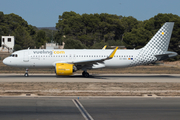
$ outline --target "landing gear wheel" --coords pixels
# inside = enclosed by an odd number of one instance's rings
[[[29,76],[28,73],[25,73],[24,76],[27,77]]]
[[[28,69],[27,67],[24,75],[26,77],[30,76],[28,74]]]
[[[89,73],[87,71],[84,75],[84,77],[88,78],[89,77]]]
[[[83,71],[82,74],[82,76],[88,78],[89,77],[89,73],[85,71]]]

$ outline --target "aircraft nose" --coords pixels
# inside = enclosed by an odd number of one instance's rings
[[[3,64],[7,65],[8,63],[8,61],[6,57],[3,61]]]

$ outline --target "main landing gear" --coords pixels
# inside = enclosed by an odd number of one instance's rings
[[[28,69],[27,67],[24,75],[26,77],[30,76],[28,74]]]
[[[88,78],[89,77],[89,73],[87,71],[83,71],[82,74],[82,76]]]

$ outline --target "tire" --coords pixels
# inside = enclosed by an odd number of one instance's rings
[[[89,77],[89,73],[85,72],[84,75],[84,77],[88,78]]]
[[[27,77],[29,76],[28,73],[25,73],[24,76]]]

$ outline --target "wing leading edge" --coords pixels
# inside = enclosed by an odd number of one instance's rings
[[[82,65],[91,65],[99,63],[103,63],[103,61],[108,60],[113,58],[118,48],[119,47],[116,47],[111,54],[107,57],[103,59],[96,59],[90,60],[76,61],[72,62],[69,64]]]

